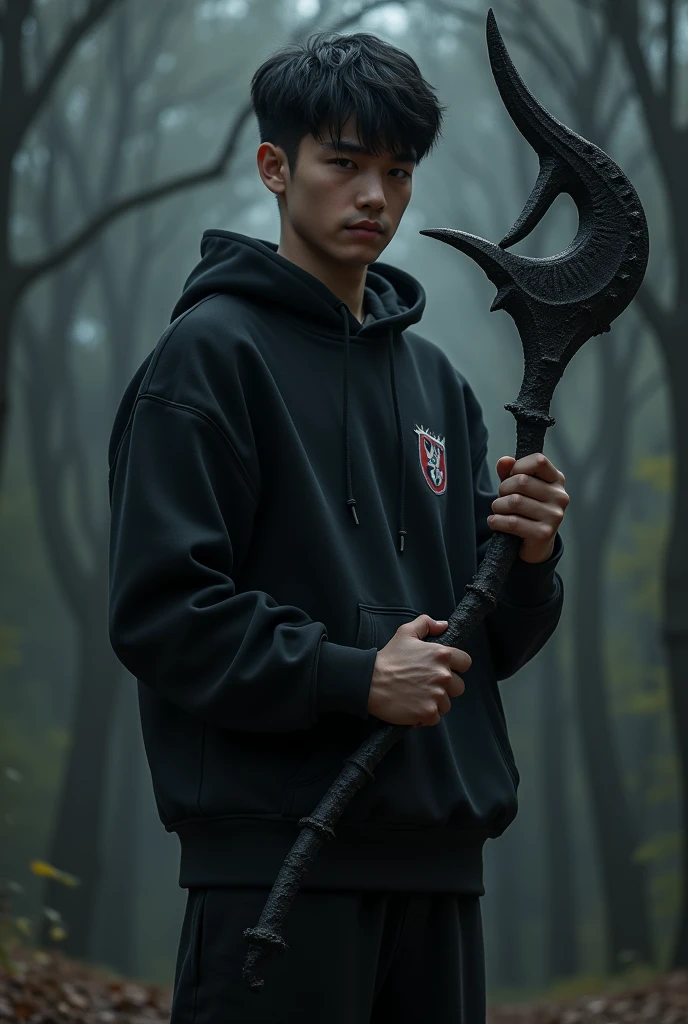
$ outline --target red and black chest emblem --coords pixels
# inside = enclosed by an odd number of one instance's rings
[[[434,493],[441,494],[446,490],[447,478],[445,440],[422,427],[416,426],[414,431],[418,434],[419,442],[419,456],[420,464],[425,480]]]

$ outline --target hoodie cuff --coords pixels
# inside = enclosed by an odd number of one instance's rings
[[[541,563],[527,563],[519,557],[515,561],[499,594],[499,602],[521,607],[537,607],[549,604],[558,594],[559,586],[555,577],[555,570],[565,548],[561,537],[557,532],[552,554],[549,559]]]
[[[374,648],[365,650],[336,644],[323,639],[320,645],[317,671],[316,694],[317,709],[319,714],[330,712],[344,712],[355,715],[365,720],[368,716],[368,702],[372,677],[378,650]]]

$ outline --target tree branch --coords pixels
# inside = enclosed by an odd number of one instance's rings
[[[235,118],[221,152],[213,164],[202,170],[182,174],[168,181],[143,190],[113,204],[103,211],[69,240],[44,259],[30,264],[24,264],[20,269],[21,277],[19,287],[20,292],[37,279],[69,259],[93,240],[107,225],[127,212],[175,194],[197,185],[208,183],[221,177],[236,149],[240,133],[252,113],[252,106],[248,102]]]
[[[452,160],[456,162],[462,174],[474,183],[482,187],[489,198],[488,206],[492,215],[492,222],[489,229],[494,235],[500,232],[504,235],[511,221],[503,187],[490,168],[479,161],[470,147],[459,144],[458,148],[450,145],[449,152]]]
[[[3,39],[1,73],[0,110],[2,114],[4,143],[13,152],[16,147],[15,141],[20,137],[21,116],[19,110],[26,101],[26,85],[22,57],[22,26],[28,10],[26,0],[22,0],[5,9],[3,16]]]
[[[625,108],[634,98],[635,91],[630,84],[626,84],[618,91],[613,103],[611,105],[607,115],[602,122],[599,129],[599,136],[601,143],[605,148],[609,148],[614,132],[620,121]]]
[[[63,587],[71,608],[78,616],[87,592],[86,575],[76,555],[75,547],[71,540],[63,499],[64,495],[62,487],[67,467],[66,451],[62,443],[56,451],[46,446],[46,423],[55,406],[55,394],[51,386],[41,387],[32,376],[24,374],[22,378],[24,385],[23,394],[30,447],[35,469],[34,475],[38,498],[38,508],[49,555],[57,578]],[[34,366],[42,365],[44,353],[41,353],[36,330],[24,307],[20,312],[19,329],[24,349],[29,356],[28,363]]]
[[[627,385],[632,373],[643,339],[642,325],[638,318],[634,318],[633,327],[630,334],[630,338],[625,356],[621,355],[619,358],[617,377],[623,382],[624,392],[627,393]]]
[[[112,32],[113,57],[114,71],[112,77],[114,81],[115,105],[114,115],[112,119],[113,128],[108,141],[104,172],[101,176],[100,200],[113,196],[116,182],[119,176],[124,154],[122,146],[132,121],[134,91],[139,82],[135,79],[127,76],[126,63],[127,51],[132,42],[129,27],[128,10],[124,6],[113,19]],[[101,91],[105,90],[101,81]]]
[[[630,154],[628,158],[625,162],[625,172],[628,178],[632,181],[639,175],[640,171],[644,166],[650,154],[648,145],[641,145],[636,148],[634,152]]]
[[[588,107],[587,114],[590,124],[594,124],[595,116],[595,111],[599,110],[603,89],[604,78],[609,66],[609,57],[611,46],[611,35],[602,29],[598,35],[593,48],[590,63],[581,77],[584,85]]]
[[[663,372],[657,371],[646,380],[640,384],[634,392],[628,396],[628,402],[629,410],[636,416],[643,405],[653,397],[658,390],[666,385],[666,377]]]
[[[151,63],[155,53],[160,51],[166,35],[168,35],[175,21],[180,15],[183,0],[167,0],[166,4],[158,11],[158,19],[154,22],[136,67],[132,75],[132,80],[137,82],[142,80]]]
[[[667,111],[662,95],[658,94],[652,82],[649,69],[641,49],[637,31],[637,6],[629,12],[627,0],[607,0],[605,10],[609,27],[621,42],[630,72],[634,80],[645,115],[648,130],[659,160],[666,174],[672,158],[671,145],[671,125],[667,117]]]
[[[17,299],[25,289],[39,278],[70,258],[87,245],[108,225],[123,214],[196,186],[208,183],[221,178],[237,148],[241,132],[254,111],[249,100],[239,111],[230,128],[220,154],[211,165],[201,170],[184,173],[170,180],[140,191],[111,205],[49,255],[41,260],[19,265],[16,269],[16,286],[14,295]],[[392,0],[373,0],[330,26],[329,31],[341,30],[371,10],[388,5]],[[122,0],[92,0],[92,7],[104,8]],[[303,27],[296,36],[301,35]]]
[[[638,292],[636,297],[640,308],[647,322],[655,333],[659,342],[663,345],[669,322],[669,315],[658,303],[648,284],[644,283]]]
[[[209,74],[204,78],[185,86],[184,83],[176,83],[175,92],[166,93],[164,104],[157,109],[156,117],[166,108],[178,106],[188,106],[207,99],[228,83],[225,71]]]
[[[53,281],[53,308],[50,323],[58,326],[52,331],[44,331],[40,349],[40,357],[33,360],[33,378],[27,382],[28,391],[35,406],[36,432],[42,434],[44,448],[50,433],[50,408],[60,406],[62,417],[61,442],[55,464],[53,483],[57,489],[67,487],[69,466],[73,467],[77,492],[77,513],[81,516],[82,533],[89,543],[93,564],[97,561],[99,534],[88,484],[88,468],[83,445],[83,438],[77,424],[77,408],[68,349],[70,342],[69,328],[81,296],[88,283],[88,254],[84,254],[83,269],[79,264]],[[38,208],[42,213],[42,225],[49,244],[55,244],[57,198],[55,165],[57,156],[63,152],[75,166],[80,168],[69,134],[64,128],[62,110],[57,104],[50,104],[46,121],[46,137],[54,159],[50,161],[46,183],[40,194]],[[45,496],[48,507],[59,506],[59,489]],[[86,183],[80,179],[78,193],[82,203],[87,203]],[[33,330],[33,349],[38,350],[38,332]],[[66,526],[61,530],[66,542],[68,532]],[[87,138],[86,149],[92,149]]]
[[[545,41],[546,47],[550,48],[556,59],[555,64],[562,65],[572,73],[574,80],[576,77],[574,56],[556,32],[554,32],[541,8],[528,0],[521,0],[528,19],[536,24]],[[557,81],[558,75],[554,74],[553,83]]]
[[[562,67],[554,57],[552,53],[529,33],[511,23],[508,27],[504,27],[504,34],[532,55],[545,70],[550,78],[552,85],[560,90],[563,96],[567,96],[575,87],[575,78],[571,77],[572,73],[572,65],[564,63],[564,68],[569,77],[569,82],[561,82],[562,74]],[[472,9],[466,9],[446,0],[426,0],[426,5],[438,13],[451,14],[479,27],[484,27],[485,17],[483,13]],[[551,31],[546,26],[545,31]]]
[[[91,0],[86,13],[71,24],[48,64],[39,83],[31,93],[27,95],[23,119],[25,131],[46,102],[57,80],[80,41],[111,7],[123,0]]]
[[[675,0],[665,0],[666,61],[665,72],[665,92],[666,96],[668,120],[673,126],[673,119],[676,96],[676,58],[677,54],[676,39],[676,9]]]

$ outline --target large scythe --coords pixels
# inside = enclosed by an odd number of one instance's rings
[[[504,309],[511,315],[519,332],[524,352],[524,375],[518,399],[504,407],[514,415],[517,425],[516,459],[542,451],[547,428],[555,423],[549,412],[554,391],[569,361],[589,338],[609,331],[611,324],[631,302],[643,280],[648,261],[649,241],[645,215],[636,191],[615,162],[599,148],[573,132],[547,112],[526,87],[512,63],[491,9],[487,21],[487,42],[493,74],[503,101],[517,128],[539,155],[541,173],[518,221],[499,245],[455,229],[430,229],[419,232],[453,245],[475,260],[498,289],[491,310]],[[249,945],[243,971],[244,981],[251,990],[260,990],[264,984],[256,969],[267,952],[289,949],[281,931],[289,907],[322,843],[335,837],[334,826],[355,794],[374,778],[373,769],[411,727],[388,724],[376,729],[344,763],[344,769],[312,813],[299,820],[300,832],[280,871],[256,927],[243,931]],[[427,641],[461,648],[486,615],[496,607],[497,597],[522,544],[520,537],[496,531],[478,570],[442,634]],[[541,260],[509,253],[506,249],[531,233],[560,194],[570,194],[579,211],[579,231],[570,246],[558,255]]]

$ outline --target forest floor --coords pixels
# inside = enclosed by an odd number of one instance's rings
[[[36,951],[27,947],[15,947],[12,953],[12,971],[0,966],[0,1023],[25,1024],[160,1024],[170,1019],[171,991],[154,984],[128,980],[110,972],[72,960],[59,952]],[[638,986],[613,995],[591,996],[566,1002],[492,1007],[488,1024],[688,1024],[688,971],[665,976],[650,985]]]
[[[688,970],[663,976],[649,983],[606,994],[592,994],[574,999],[557,1001],[540,1001],[533,1004],[492,1007],[488,1018],[489,1024],[641,1024],[688,1024]]]

